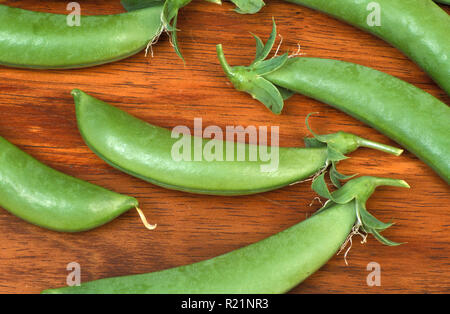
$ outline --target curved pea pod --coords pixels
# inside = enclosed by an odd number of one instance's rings
[[[400,50],[424,70],[450,95],[450,37],[448,33],[450,28],[450,16],[431,0],[413,0],[403,1],[381,0],[374,1],[370,0],[285,0],[287,1],[318,10],[375,35],[389,43]]]
[[[325,264],[348,239],[350,232],[355,233],[360,229],[376,231],[377,237],[381,232],[374,229],[375,221],[385,229],[385,225],[374,217],[369,227],[358,217],[367,200],[378,186],[385,185],[401,187],[410,187],[403,180],[369,177],[362,177],[350,181],[340,189],[330,194],[331,199],[324,208],[310,218],[280,233],[259,242],[212,259],[189,265],[147,274],[105,279],[84,283],[77,287],[69,287],[44,291],[43,293],[58,294],[115,294],[136,293],[159,294],[238,294],[285,293],[303,281]],[[389,246],[397,243],[386,243],[387,239],[378,238]]]
[[[188,0],[169,0],[165,1],[151,0],[138,1],[134,0],[123,0],[122,4],[129,12],[121,14],[97,16],[81,16],[78,24],[73,22],[70,16],[59,14],[36,12],[0,5],[0,32],[2,36],[0,43],[0,64],[8,66],[43,69],[65,69],[89,67],[121,60],[133,55],[146,48],[146,51],[156,42],[163,31],[172,32],[172,44],[178,55],[182,58],[178,45],[176,33],[176,24],[179,10],[192,1]]]
[[[71,15],[56,14],[37,12],[10,7],[0,4],[0,64],[13,67],[41,69],[66,69],[90,67],[113,62],[127,58],[145,49],[146,53],[164,31],[171,33],[171,43],[176,53],[184,60],[178,45],[177,32],[177,23],[179,10],[191,2],[191,0],[122,0],[121,3],[128,12],[120,14],[97,16],[80,16],[79,23],[74,21]],[[247,4],[237,0],[238,9],[242,5],[244,11],[253,8]],[[206,0],[220,5],[221,0]]]
[[[100,187],[66,175],[48,167],[39,162],[0,136],[0,206],[4,208],[11,213],[33,224],[52,230],[66,232],[77,232],[89,230],[100,226],[114,219],[130,209],[138,206],[137,199],[112,192]]]
[[[80,26],[70,26],[65,15],[36,12],[0,5],[0,33],[2,37],[0,41],[0,64],[10,66],[17,67],[51,69],[64,69],[88,67],[112,62],[126,58],[135,54],[147,47],[148,43],[153,41],[162,31],[161,15],[163,6],[159,4],[152,7],[116,15],[92,16],[81,16]]]
[[[299,93],[328,104],[366,123],[392,139],[420,158],[437,172],[445,180],[450,184],[450,108],[438,99],[416,87],[392,76],[361,65],[336,60],[304,57],[289,58],[287,54],[270,59],[265,60],[273,45],[276,30],[275,26],[266,46],[257,41],[257,59],[248,67],[239,66],[231,67],[226,63],[221,44],[217,48],[220,61],[228,77],[237,89],[249,93],[276,114],[280,114],[285,104],[281,90]]]
[[[215,140],[208,140],[188,135],[183,135],[149,124],[126,113],[79,90],[73,90],[73,94],[76,106],[76,112],[79,130],[87,145],[101,158],[112,166],[126,173],[162,187],[194,193],[221,195],[241,195],[258,193],[275,189],[304,180],[332,165],[334,170],[337,162],[346,158],[344,154],[349,153],[360,147],[369,147],[397,155],[401,154],[402,150],[369,141],[352,134],[341,132],[328,135],[316,135],[316,139],[307,139],[308,148],[286,148],[251,145]],[[195,154],[214,150],[215,153],[210,160],[206,158],[204,153],[198,160]],[[332,171],[332,180],[337,183],[342,176],[336,171]],[[242,152],[243,159],[238,159],[238,152]],[[183,150],[181,159],[176,155]],[[266,152],[268,156],[263,158],[262,152]],[[179,143],[186,144],[180,149]]]

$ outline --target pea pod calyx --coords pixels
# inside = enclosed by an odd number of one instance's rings
[[[178,14],[179,10],[191,2],[193,0],[165,0],[162,16],[163,30],[169,31],[171,38],[171,42],[178,56],[184,61],[184,57],[183,57],[179,48],[177,35],[177,31]],[[242,14],[251,14],[256,13],[266,4],[261,0],[231,0],[236,6],[235,11]],[[206,1],[217,4],[222,4],[221,0],[206,0]]]
[[[149,44],[148,49],[159,37],[164,31],[168,32],[171,39],[171,43],[175,51],[180,58],[184,61],[184,57],[183,57],[179,47],[177,33],[177,26],[178,16],[179,10],[189,4],[193,0],[167,0],[162,4],[162,0],[122,0],[121,2],[124,7],[128,11],[132,11],[154,6],[163,5],[161,15],[161,26],[158,35]],[[206,1],[220,4],[220,1],[214,0],[206,0]]]
[[[231,67],[226,60],[221,43],[216,47],[219,60],[226,74],[237,90],[249,93],[255,99],[262,103],[275,114],[281,114],[284,104],[284,100],[290,96],[289,92],[286,97],[284,90],[263,77],[263,76],[273,72],[281,68],[285,64],[289,57],[287,53],[280,56],[276,56],[270,59],[266,59],[270,53],[276,40],[277,30],[275,21],[273,19],[273,26],[271,34],[266,44],[256,35],[252,34],[256,41],[256,55],[254,60],[249,67],[241,66]]]
[[[337,204],[346,204],[350,202],[354,202],[354,209],[356,213],[357,220],[354,228],[363,232],[372,234],[377,240],[386,245],[391,246],[396,246],[401,244],[389,240],[380,234],[381,232],[392,226],[394,223],[386,223],[382,222],[373,216],[366,208],[366,203],[377,187],[382,186],[390,186],[410,188],[406,181],[386,178],[373,177],[367,176],[354,179],[350,181],[341,188],[331,193],[328,188],[323,173],[313,181],[312,188],[317,193],[328,200],[322,208],[317,213],[325,210]]]
[[[189,4],[193,0],[165,0],[163,8],[161,18],[162,25],[160,33],[167,31],[171,39],[171,43],[175,51],[180,58],[185,61],[179,47],[177,32],[178,32],[177,26],[179,10]],[[243,1],[239,0],[231,0],[237,7],[236,12],[244,14],[252,14],[257,12],[264,6],[264,2],[260,0]],[[142,1],[130,0],[122,0],[122,5],[128,10],[132,10],[155,5],[162,2],[159,0],[146,0],[142,5]],[[205,0],[205,1],[217,4],[222,4],[221,0]]]
[[[350,133],[339,131],[340,132],[324,135],[320,135],[314,132],[310,126],[308,120],[312,113],[310,113],[306,118],[305,122],[308,129],[313,135],[314,137],[305,139],[305,143],[306,147],[315,147],[326,146],[327,150],[327,160],[325,166],[322,171],[323,172],[331,165],[329,176],[331,181],[335,187],[340,188],[341,186],[341,181],[347,180],[352,178],[356,175],[344,175],[339,172],[336,167],[339,162],[348,158],[345,155],[354,151],[361,147],[370,148],[397,156],[401,155],[404,150],[380,143],[379,143],[366,139]],[[318,176],[320,173],[315,176]]]

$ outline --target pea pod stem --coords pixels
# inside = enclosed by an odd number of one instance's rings
[[[216,47],[216,49],[219,61],[225,73],[230,79],[234,78],[234,74],[232,69],[230,65],[229,65],[227,61],[224,53],[222,44],[218,44]]]
[[[380,151],[397,156],[399,156],[403,153],[403,149],[401,149],[391,146],[376,142],[363,138],[359,137],[358,136],[357,141],[359,146],[362,147],[373,149]]]
[[[332,198],[338,201],[346,198],[346,202],[335,203],[309,218],[279,233],[261,241],[206,261],[147,274],[103,279],[84,283],[78,286],[47,290],[42,293],[51,294],[123,294],[130,293],[149,294],[254,294],[267,293],[285,293],[303,281],[325,264],[339,249],[352,231],[356,221],[357,208],[356,204],[361,203],[365,209],[364,199],[372,194],[377,186],[385,184],[393,186],[408,187],[403,180],[386,180],[381,178],[367,177],[361,177],[352,180],[342,187],[340,194],[332,193]],[[376,236],[382,235],[376,230]]]
[[[377,177],[374,181],[375,186],[377,187],[384,186],[401,187],[406,188],[410,188],[410,186],[406,181],[402,180],[395,179],[389,178],[385,178]]]

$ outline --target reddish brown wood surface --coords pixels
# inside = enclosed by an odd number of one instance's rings
[[[271,1],[258,15],[242,16],[231,11],[232,5],[227,3],[221,7],[202,1],[195,1],[183,11],[179,21],[181,47],[187,62],[184,66],[164,35],[154,48],[155,58],[147,58],[141,53],[124,61],[88,69],[65,71],[35,71],[0,67],[0,134],[41,161],[63,172],[119,192],[138,197],[148,218],[160,226],[152,233],[143,227],[135,211],[130,211],[111,223],[94,231],[78,234],[65,234],[47,231],[29,224],[0,209],[0,293],[37,293],[44,289],[66,285],[67,263],[78,262],[82,268],[82,280],[87,281],[114,276],[151,272],[204,260],[260,240],[280,231],[304,219],[320,206],[308,207],[315,195],[306,183],[255,196],[229,197],[202,196],[167,190],[144,182],[111,168],[87,148],[78,132],[70,89],[80,88],[109,102],[150,123],[169,128],[179,125],[193,126],[194,117],[202,117],[205,125],[280,126],[280,141],[282,146],[303,146],[302,138],[308,134],[304,124],[306,113],[318,111],[322,114],[312,120],[313,128],[322,133],[344,130],[393,145],[389,139],[358,121],[328,106],[302,96],[295,96],[288,101],[282,116],[275,116],[247,95],[234,90],[225,77],[215,55],[215,45],[222,42],[230,64],[248,64],[254,54],[254,41],[249,31],[266,38],[271,28],[271,16],[275,17],[284,40],[282,49],[296,50],[298,42],[308,56],[331,58],[353,62],[384,71],[420,87],[449,104],[449,99],[426,74],[397,50],[381,40],[318,12],[281,1]],[[369,209],[382,220],[398,222],[385,233],[391,239],[408,244],[393,248],[383,246],[371,237],[365,246],[356,241],[349,255],[349,266],[345,266],[342,256],[335,257],[324,267],[291,292],[298,293],[313,293],[450,292],[449,225],[449,186],[430,169],[409,152],[398,158],[362,148],[341,165],[341,171],[406,179],[412,189],[380,188],[369,202]],[[65,13],[66,1],[1,1],[15,7],[59,13]],[[83,1],[83,14],[109,14],[123,11],[118,1]],[[367,266],[371,261],[381,264],[381,287],[370,287],[366,284]]]

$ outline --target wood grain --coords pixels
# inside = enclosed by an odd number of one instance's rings
[[[143,227],[135,211],[130,211],[108,225],[93,231],[80,234],[64,234],[42,230],[0,209],[0,293],[37,293],[43,289],[65,285],[67,263],[78,262],[82,268],[82,281],[88,281],[107,277],[151,272],[207,259],[265,238],[302,220],[318,208],[319,204],[309,205],[315,196],[307,183],[255,196],[235,197],[217,197],[193,195],[164,189],[133,178],[108,166],[87,148],[78,132],[70,89],[80,88],[113,104],[150,123],[169,128],[181,125],[192,127],[194,118],[201,117],[205,125],[280,126],[281,146],[302,146],[302,138],[308,134],[303,120],[309,112],[321,112],[311,121],[317,132],[349,131],[383,143],[394,144],[387,138],[360,122],[328,106],[299,95],[288,101],[282,115],[277,117],[246,95],[234,90],[225,77],[215,56],[215,45],[222,42],[229,62],[234,65],[248,64],[254,54],[254,43],[250,30],[266,39],[271,29],[271,16],[275,17],[284,40],[282,49],[296,50],[298,42],[308,56],[331,58],[358,63],[386,72],[416,85],[449,104],[449,98],[430,79],[426,74],[397,50],[379,39],[315,11],[281,1],[271,1],[258,15],[244,16],[232,12],[229,2],[221,7],[202,1],[195,1],[183,10],[179,22],[181,46],[187,62],[183,66],[164,35],[154,49],[155,58],[148,58],[142,53],[121,62],[88,69],[68,71],[35,71],[0,67],[0,134],[41,161],[63,172],[119,192],[137,197],[148,218],[160,226],[152,233]],[[349,255],[349,267],[345,266],[342,256],[335,257],[324,267],[291,292],[296,293],[450,293],[450,243],[449,186],[430,169],[409,152],[398,158],[369,150],[362,149],[340,165],[342,172],[402,178],[409,182],[413,189],[380,188],[367,205],[382,220],[398,222],[385,234],[393,240],[408,243],[396,248],[384,247],[371,238],[365,246],[356,241]],[[48,12],[65,13],[66,1],[1,1],[7,5]],[[123,12],[118,1],[98,1],[82,1],[83,14],[105,14]],[[370,287],[366,284],[367,266],[371,261],[381,264],[381,287]]]

